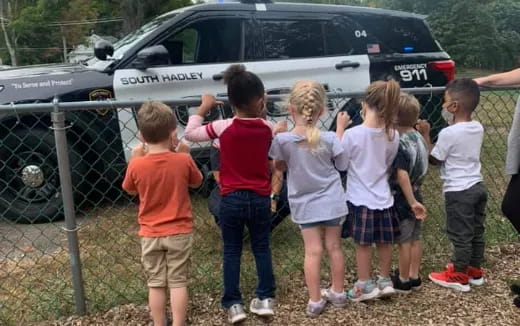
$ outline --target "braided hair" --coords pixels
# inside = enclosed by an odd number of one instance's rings
[[[320,132],[316,125],[319,116],[326,104],[326,95],[324,87],[320,84],[314,81],[299,81],[292,88],[289,98],[288,103],[295,108],[297,113],[303,117],[306,123],[307,130],[306,131],[306,144],[312,149],[316,149],[319,144],[320,136]]]

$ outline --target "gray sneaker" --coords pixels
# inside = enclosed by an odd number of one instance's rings
[[[228,321],[232,324],[234,324],[242,321],[246,319],[247,317],[242,304],[233,304],[228,310]]]
[[[331,289],[322,289],[321,291],[321,295],[324,300],[331,303],[334,307],[338,308],[342,308],[346,306],[347,304],[347,297],[345,293],[340,294],[336,294],[331,291]]]
[[[390,277],[378,277],[378,279],[376,283],[380,291],[379,294],[379,298],[386,298],[396,294],[396,292],[394,288],[393,283]]]
[[[268,298],[261,300],[257,298],[254,298],[251,302],[250,307],[250,311],[255,314],[259,316],[265,317],[269,317],[274,315],[274,307],[275,303],[273,298]]]
[[[364,282],[357,281],[354,285],[353,289],[349,290],[346,296],[351,300],[355,302],[359,302],[376,299],[378,296],[379,298],[380,291],[378,287],[372,280]]]
[[[309,302],[306,309],[306,315],[310,317],[318,317],[323,311],[324,310],[327,303],[328,302],[324,299],[320,299],[322,300],[318,303],[314,303],[314,304]]]

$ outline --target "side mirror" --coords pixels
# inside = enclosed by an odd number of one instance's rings
[[[96,58],[103,61],[107,60],[107,56],[112,56],[114,52],[114,49],[112,44],[108,41],[104,40],[100,40],[95,43],[94,52]]]
[[[141,70],[145,70],[150,67],[157,66],[162,66],[170,64],[170,56],[168,50],[162,45],[157,45],[150,47],[146,48],[138,52],[137,56],[132,65],[135,68]]]

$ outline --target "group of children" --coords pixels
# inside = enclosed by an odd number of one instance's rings
[[[230,104],[236,113],[233,118],[203,124],[204,117],[219,103],[212,95],[204,95],[197,113],[190,118],[184,134],[188,141],[198,142],[218,139],[220,152],[219,184],[221,196],[218,215],[223,243],[223,269],[224,291],[221,303],[228,312],[229,322],[236,323],[247,319],[239,286],[240,267],[244,227],[248,228],[258,276],[256,296],[250,303],[249,311],[261,316],[274,316],[275,281],[270,249],[271,201],[277,194],[272,192],[271,173],[287,173],[288,198],[292,219],[300,228],[305,248],[304,271],[309,297],[306,313],[312,317],[320,315],[328,302],[336,307],[344,307],[348,300],[361,301],[390,296],[397,292],[408,293],[422,285],[419,275],[421,256],[420,233],[427,209],[422,205],[419,188],[427,171],[428,161],[440,164],[446,202],[448,236],[454,247],[454,258],[445,271],[428,275],[438,285],[469,292],[470,284],[483,285],[482,262],[484,247],[484,211],[487,196],[480,172],[480,152],[484,128],[470,118],[479,101],[479,86],[470,79],[456,80],[447,85],[443,113],[450,126],[442,130],[435,146],[431,146],[429,123],[419,120],[419,103],[413,96],[402,93],[396,81],[379,81],[369,85],[362,103],[363,124],[348,129],[351,120],[345,112],[338,115],[336,132],[319,131],[317,123],[327,107],[325,89],[315,81],[300,81],[294,85],[288,99],[288,110],[295,127],[289,132],[282,123],[275,125],[261,118],[265,112],[266,100],[263,82],[241,65],[232,65],[224,74]],[[133,150],[123,186],[127,192],[139,195],[139,219],[143,266],[148,277],[149,303],[155,326],[165,323],[166,288],[170,289],[174,325],[184,325],[187,306],[187,272],[191,247],[192,217],[188,188],[198,186],[203,178],[188,153],[189,149],[177,140],[174,115],[164,104],[153,102],[144,105],[138,112],[138,124],[143,143]],[[351,237],[356,245],[357,280],[350,291],[345,292],[345,265],[340,237]],[[320,289],[320,266],[324,247],[327,252],[331,270],[330,289]],[[399,272],[391,274],[392,246],[399,243]],[[372,245],[378,250],[378,278],[371,279]],[[338,171],[347,171],[346,192]]]

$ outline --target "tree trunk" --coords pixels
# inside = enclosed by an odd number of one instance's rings
[[[6,47],[7,47],[11,60],[11,65],[13,66],[17,66],[17,64],[16,51],[11,42],[9,35],[7,31],[6,24],[4,6],[4,2],[0,0],[0,24],[4,35]]]

